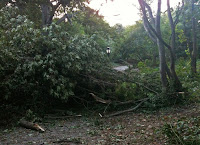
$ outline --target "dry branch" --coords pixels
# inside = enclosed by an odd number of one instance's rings
[[[140,107],[143,103],[149,99],[150,98],[147,98],[145,99],[138,104],[138,105],[133,108],[132,108],[125,110],[114,113],[107,116],[104,117],[111,117],[123,114],[124,113],[130,112],[135,110]]]
[[[115,103],[116,106],[125,105],[131,104],[143,101],[144,100],[149,99],[147,98],[143,98],[145,99],[135,100],[131,100],[123,102],[118,102],[116,105]]]
[[[35,123],[29,122],[24,120],[20,120],[19,125],[28,129],[36,130],[37,131],[44,132],[45,131],[42,127]]]
[[[65,119],[77,117],[82,117],[82,115],[78,115],[68,116],[52,116],[48,115],[43,118],[50,119]]]
[[[104,104],[108,104],[111,103],[111,100],[105,100],[101,98],[96,96],[95,94],[91,93],[89,93],[96,101]]]

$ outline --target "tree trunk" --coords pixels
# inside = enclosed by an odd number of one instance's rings
[[[194,0],[192,0],[192,30],[193,34],[192,39],[193,37],[193,48],[191,56],[191,71],[193,74],[197,73],[196,67],[197,53],[197,43],[196,39],[197,41],[196,30],[196,22],[194,14]]]
[[[153,28],[148,20],[145,8],[147,5],[144,0],[138,0],[139,3],[143,14],[143,19],[145,28],[147,31],[151,39],[157,44],[159,53],[159,59],[160,63],[159,66],[160,70],[160,74],[162,86],[162,92],[166,94],[168,81],[167,78],[167,73],[169,77],[171,76],[170,72],[165,70],[169,70],[167,64],[166,65],[165,50],[164,45],[167,45],[169,47],[163,40],[161,35],[160,24],[161,6],[161,0],[158,0],[158,8],[156,18],[156,19],[154,22],[154,18],[151,18],[153,23],[155,22],[154,28],[155,26],[155,29]],[[151,10],[149,6],[147,9],[151,16]]]
[[[51,14],[51,10],[50,6],[46,4],[42,4],[41,6],[42,12],[42,26],[47,26],[51,24],[52,22],[53,16]]]
[[[167,84],[168,84],[166,72],[166,65],[165,50],[163,43],[157,38],[157,44],[159,51],[160,68],[160,74],[162,86],[162,92],[165,93],[167,89]],[[161,0],[158,0],[158,6],[157,13],[156,17],[155,26],[156,31],[159,36],[159,37],[163,37],[161,36],[160,23],[161,7]]]
[[[174,82],[174,87],[177,87],[175,88],[180,89],[182,86],[178,77],[175,70],[175,34],[176,36],[175,31],[175,26],[171,13],[170,6],[170,2],[171,1],[167,0],[167,11],[170,24],[171,30],[171,44],[170,59],[170,71],[172,75],[172,78]]]
[[[145,29],[148,33],[151,39],[157,44],[159,52],[160,69],[160,73],[163,91],[164,92],[166,92],[168,83],[168,77],[170,80],[171,78],[174,82],[174,87],[179,90],[179,89],[183,88],[180,86],[182,86],[175,71],[175,22],[173,22],[173,20],[170,9],[170,5],[169,0],[167,0],[168,10],[168,14],[171,28],[172,34],[171,46],[166,43],[163,39],[161,33],[160,25],[161,5],[161,0],[158,0],[158,7],[157,11],[156,20],[153,18],[152,11],[148,4],[143,0],[138,0],[139,3],[143,14],[143,20]],[[170,70],[166,62],[165,53],[165,46],[169,49],[170,55]],[[178,15],[177,18],[176,22],[178,22]],[[153,27],[151,23],[153,23],[154,26]],[[150,18],[147,18],[147,14],[149,17]]]

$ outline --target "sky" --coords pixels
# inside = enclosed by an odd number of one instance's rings
[[[138,0],[115,0],[112,2],[109,0],[105,1],[107,0],[91,0],[90,4],[88,5],[92,8],[96,10],[99,10],[99,14],[103,15],[105,20],[106,21],[111,25],[109,26],[113,26],[118,23],[123,24],[121,25],[126,26],[136,24],[134,23],[140,19],[138,12],[139,14],[138,6],[139,8]],[[171,6],[173,7],[177,5],[178,3],[182,1],[183,0],[171,0]],[[167,7],[166,6],[167,0],[162,0],[162,11],[165,11]],[[152,8],[155,12],[156,10],[156,8],[157,0],[153,0],[156,2],[152,3]]]

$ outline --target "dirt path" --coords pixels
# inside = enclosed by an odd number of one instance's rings
[[[88,118],[84,117],[78,118],[73,118],[65,120],[51,120],[51,122],[41,124],[46,130],[43,134],[36,131],[31,130],[19,127],[16,127],[11,130],[0,130],[0,145],[38,145],[46,144],[49,145],[72,145],[76,144],[95,145],[133,145],[161,145],[165,144],[166,139],[161,133],[160,127],[164,124],[165,121],[177,120],[179,118],[185,117],[198,116],[200,112],[199,106],[190,106],[189,108],[185,108],[171,109],[167,111],[148,114],[140,113],[131,113],[123,115],[110,118],[104,118],[96,117]]]

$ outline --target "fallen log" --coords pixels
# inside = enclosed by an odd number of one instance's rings
[[[41,126],[35,123],[24,120],[20,120],[19,123],[19,125],[25,128],[34,130],[42,132],[46,131],[41,127]]]

